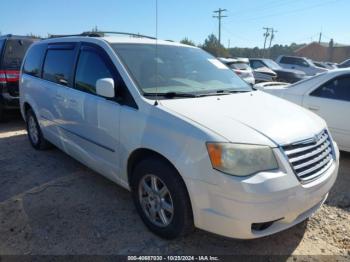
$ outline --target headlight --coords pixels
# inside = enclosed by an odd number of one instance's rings
[[[267,146],[256,145],[242,144],[220,143],[207,143],[207,148],[212,165],[216,169],[225,173],[236,176],[246,176],[251,175],[260,171],[264,171],[276,169],[278,168],[278,164],[271,148]]]

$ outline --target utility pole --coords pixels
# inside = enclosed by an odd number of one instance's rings
[[[322,33],[321,31],[319,35],[319,39],[318,43],[321,43],[322,37]]]
[[[264,42],[263,53],[263,58],[265,55],[266,50],[266,46],[267,38],[268,38],[270,34],[269,32],[271,28],[265,27],[264,26],[263,30],[266,30],[264,34],[263,33],[264,38]]]
[[[219,8],[218,10],[214,11],[213,12],[218,15],[214,15],[213,18],[218,18],[218,39],[220,45],[221,43],[221,19],[228,16],[222,15],[222,13],[228,10]]]
[[[270,37],[269,50],[271,48],[272,40],[274,39],[275,35],[275,33],[279,32],[276,30],[273,29],[275,28],[271,28],[271,33]]]

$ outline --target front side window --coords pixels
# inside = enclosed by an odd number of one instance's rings
[[[320,87],[314,91],[310,94],[312,96],[331,99],[341,100],[346,101],[350,101],[350,76],[346,76],[348,77],[337,78],[330,81]]]
[[[256,69],[265,67],[265,66],[261,61],[257,60],[253,60],[251,63],[252,68]]]
[[[275,70],[281,69],[281,66],[274,61],[270,59],[266,59],[265,61],[264,59],[264,62],[270,69]]]
[[[292,57],[287,57],[285,56],[281,58],[280,63],[289,64],[294,64],[294,61]]]
[[[299,58],[295,58],[295,64],[303,67],[308,67],[309,65],[309,63],[303,59]]]
[[[113,78],[111,73],[106,64],[99,54],[93,51],[88,51],[82,50],[80,54],[78,63],[77,68],[75,80],[75,88],[82,91],[94,94],[96,93],[96,83],[98,79],[105,78]]]
[[[49,49],[46,56],[44,65],[43,74],[43,78],[49,81],[55,82],[55,83],[68,86],[70,81],[72,77],[72,71],[75,57],[75,53],[74,49]]]
[[[113,48],[127,69],[140,90],[145,94],[152,94],[156,93],[162,95],[170,92],[181,93],[190,93],[193,95],[217,92],[218,91],[251,91],[252,89],[231,70],[218,60],[202,50],[197,48],[170,45],[134,44],[112,44]]]
[[[45,53],[46,47],[46,45],[36,45],[31,48],[26,57],[23,68],[23,72],[30,75],[38,77],[40,77],[42,62]]]

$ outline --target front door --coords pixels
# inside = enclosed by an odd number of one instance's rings
[[[96,94],[96,83],[98,79],[105,78],[115,78],[114,67],[107,56],[102,49],[88,45],[82,44],[79,51],[72,88],[67,88],[62,92],[63,100],[65,101],[63,117],[64,130],[67,138],[66,143],[69,153],[95,170],[116,181],[118,180],[117,174],[119,163],[118,153],[119,139],[119,118],[121,106],[113,99],[107,99]]]
[[[337,77],[314,89],[309,94],[305,96],[303,103],[305,107],[313,111],[324,119],[325,119],[334,139],[339,145],[342,150],[350,151],[350,123],[349,119],[350,113],[350,75],[345,76]]]

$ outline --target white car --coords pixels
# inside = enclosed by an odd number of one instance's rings
[[[350,152],[350,73],[350,69],[336,69],[325,73],[321,74],[306,80],[304,80],[289,86],[278,86],[274,88],[263,88],[264,91],[278,96],[293,102],[306,108],[312,111],[325,119],[334,138],[341,150]]]
[[[264,82],[256,84],[254,86],[255,90],[256,89],[264,91],[268,89],[279,89],[283,88],[283,89],[290,85],[289,83],[281,82]]]
[[[25,58],[20,77],[20,102],[22,114],[27,124],[28,138],[34,149],[44,149],[51,143],[91,168],[132,192],[136,208],[146,226],[153,232],[164,238],[173,238],[187,234],[195,227],[225,236],[245,239],[262,237],[288,228],[304,220],[313,214],[325,200],[337,177],[339,161],[339,151],[330,134],[324,120],[299,106],[260,91],[255,91],[218,60],[199,48],[168,41],[163,41],[131,34],[130,36],[112,36],[98,37],[84,36],[51,38],[32,45]]]
[[[283,56],[279,56],[276,60],[277,63],[284,68],[297,70],[302,71],[306,74],[306,75],[311,76],[324,72],[328,71],[327,69],[319,67],[314,64],[312,60],[309,59],[304,57],[289,56],[281,55]]]
[[[255,79],[253,71],[251,67],[250,68],[249,60],[245,58],[218,58],[219,60],[230,68],[242,79],[246,82],[251,85],[255,85]]]

